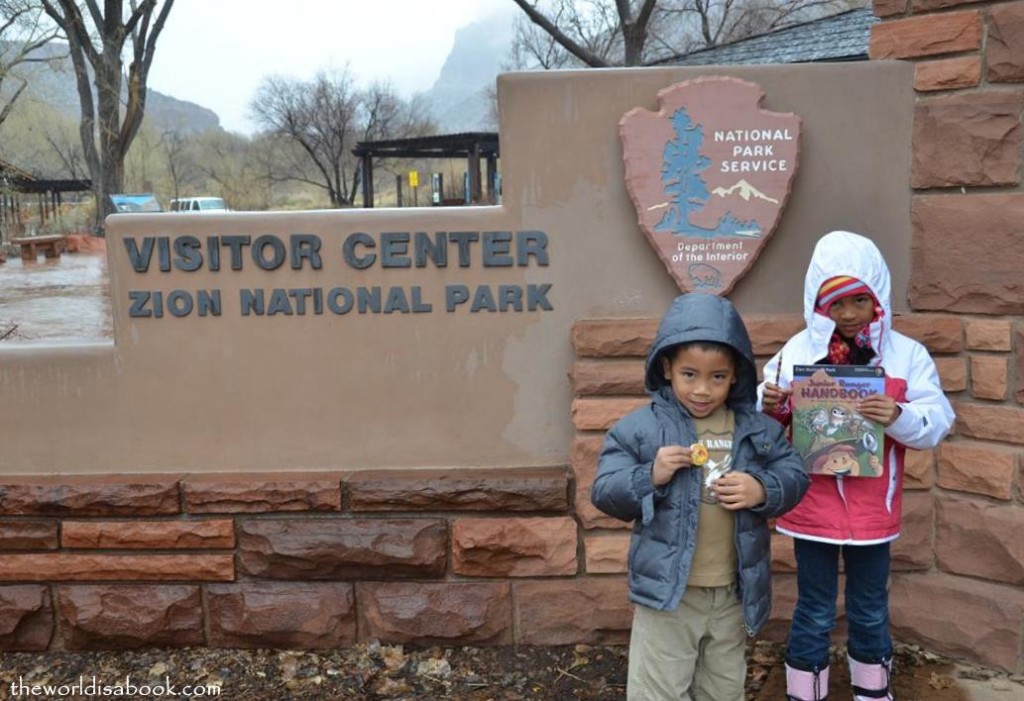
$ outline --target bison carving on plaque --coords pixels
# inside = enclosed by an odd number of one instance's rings
[[[661,108],[655,113],[638,107],[625,114],[618,125],[624,153],[626,187],[638,214],[640,227],[681,290],[725,295],[751,266],[778,225],[796,174],[801,122],[796,114],[772,112],[761,107],[766,93],[755,83],[731,77],[702,77],[672,85],[656,94]]]

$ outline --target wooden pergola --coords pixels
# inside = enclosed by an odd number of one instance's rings
[[[443,159],[466,158],[471,205],[485,203],[481,174],[481,159],[486,161],[487,203],[494,203],[496,199],[494,189],[497,173],[497,162],[500,155],[498,134],[493,132],[468,132],[462,133],[387,140],[358,142],[352,153],[361,159],[360,174],[363,192],[363,207],[372,208],[374,199],[373,162],[375,158],[414,159]]]
[[[40,227],[52,219],[60,220],[63,193],[78,193],[92,191],[91,181],[86,179],[41,179],[37,178],[0,159],[0,241],[8,241],[26,233],[26,225],[23,218],[24,206],[21,198],[26,195],[36,195]]]

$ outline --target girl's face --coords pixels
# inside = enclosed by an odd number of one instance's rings
[[[875,313],[875,300],[870,294],[858,294],[841,298],[833,303],[829,309],[828,315],[836,324],[838,333],[844,338],[849,339],[854,338],[860,330],[874,319]]]
[[[697,346],[690,346],[678,351],[672,359],[663,358],[664,378],[670,382],[675,395],[693,417],[702,418],[709,416],[725,403],[732,385],[737,379],[733,360],[728,352],[717,349],[703,349]]]

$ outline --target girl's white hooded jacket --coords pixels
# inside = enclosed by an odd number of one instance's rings
[[[894,540],[900,533],[904,449],[933,449],[951,429],[955,414],[942,390],[935,364],[926,349],[919,343],[892,329],[890,272],[879,250],[870,239],[849,232],[837,231],[826,235],[816,244],[804,283],[804,315],[808,327],[792,337],[764,367],[764,378],[774,378],[779,371],[779,384],[785,388],[792,384],[792,366],[813,364],[825,360],[835,324],[830,318],[815,312],[816,294],[825,280],[841,275],[856,277],[870,287],[883,312],[870,326],[871,343],[876,355],[868,364],[885,368],[887,394],[898,402],[902,410],[896,421],[885,429],[883,476],[871,478],[811,475],[811,487],[797,507],[777,520],[777,531],[796,537],[838,544],[873,544]],[[792,416],[787,410],[776,417],[785,422]],[[758,387],[759,406],[764,384]]]

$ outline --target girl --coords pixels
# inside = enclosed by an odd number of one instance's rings
[[[828,234],[817,242],[805,279],[804,311],[807,327],[790,339],[765,366],[764,377],[778,377],[777,383],[763,382],[759,388],[761,409],[787,425],[791,418],[790,386],[793,364],[841,364],[881,366],[886,372],[885,394],[866,396],[856,409],[862,416],[885,426],[883,476],[872,478],[811,475],[811,488],[798,506],[777,521],[777,530],[795,538],[798,594],[786,652],[787,693],[789,701],[816,701],[827,698],[830,631],[834,625],[838,590],[838,557],[843,556],[846,574],[845,599],[848,623],[848,656],[855,701],[893,699],[890,682],[892,652],[887,585],[890,561],[890,544],[900,533],[904,449],[933,449],[950,430],[955,415],[941,388],[935,365],[924,346],[892,329],[889,270],[879,250],[868,238],[839,230]]]

